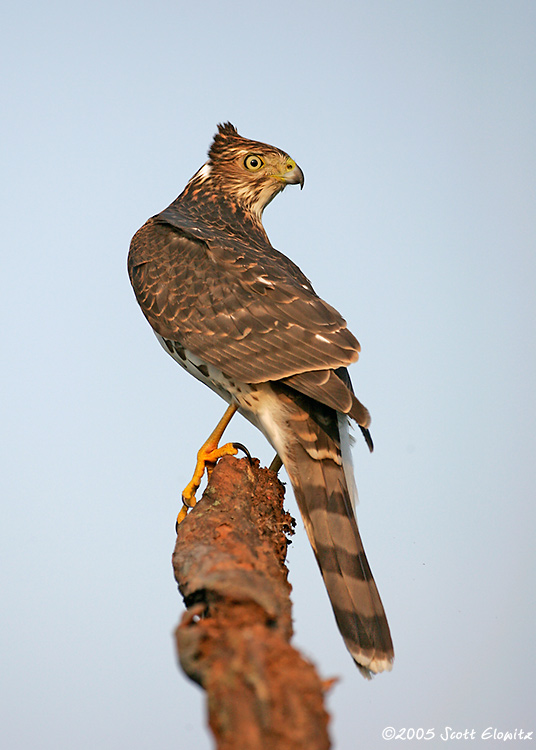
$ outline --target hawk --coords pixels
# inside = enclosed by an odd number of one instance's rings
[[[236,453],[236,443],[218,447],[219,440],[233,413],[238,411],[264,433],[286,468],[345,644],[364,676],[391,669],[394,653],[386,616],[367,560],[355,518],[356,491],[351,458],[349,420],[357,422],[371,451],[370,414],[354,393],[346,367],[358,359],[360,346],[339,313],[316,294],[309,280],[291,260],[272,247],[262,224],[263,209],[289,184],[305,184],[302,170],[287,153],[269,145],[241,137],[231,123],[219,125],[206,161],[175,201],[140,227],[131,243],[128,262],[129,275],[139,305],[163,347],[181,366],[220,395],[229,405],[225,416],[198,455],[197,471],[182,496],[187,506],[193,505],[205,465],[226,453]]]

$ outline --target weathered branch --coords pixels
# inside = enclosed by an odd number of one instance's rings
[[[284,490],[274,473],[248,461],[225,457],[218,462],[201,501],[180,525],[173,560],[175,576],[188,609],[176,631],[177,646],[181,665],[186,674],[201,685],[207,693],[210,724],[219,750],[325,750],[330,747],[327,731],[328,716],[323,705],[323,686],[314,668],[289,643],[292,634],[290,592],[284,561],[293,519],[282,508]]]

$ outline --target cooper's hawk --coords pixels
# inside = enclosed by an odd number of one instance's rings
[[[393,650],[387,619],[361,542],[354,514],[356,492],[350,451],[349,418],[357,421],[371,450],[370,415],[354,394],[346,366],[357,360],[360,346],[337,311],[317,296],[309,280],[292,261],[272,247],[261,222],[264,208],[288,184],[304,184],[303,172],[285,152],[266,144],[242,138],[232,124],[219,125],[206,161],[172,205],[152,218],[134,235],[129,252],[129,274],[138,302],[162,345],[180,365],[215,391],[264,433],[281,458],[289,477],[331,601],[340,632],[359,669],[366,675],[392,668]],[[192,501],[200,473],[186,491],[186,501]],[[214,449],[224,425],[209,448]]]

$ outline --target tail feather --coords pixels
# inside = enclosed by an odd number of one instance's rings
[[[288,424],[294,439],[283,459],[297,499],[306,529],[328,592],[339,629],[348,648],[361,672],[368,677],[373,673],[391,669],[394,653],[389,628],[381,600],[367,560],[356,522],[352,500],[346,476],[351,468],[343,465],[339,430],[348,429],[347,423],[337,419],[337,412],[316,402],[315,409],[302,410],[293,398],[293,408],[290,412]]]

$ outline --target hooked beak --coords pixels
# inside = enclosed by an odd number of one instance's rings
[[[302,190],[304,185],[304,175],[301,169],[294,160],[288,157],[283,167],[282,171],[271,175],[277,180],[284,183],[284,185],[291,184],[299,184]]]
[[[288,171],[282,177],[283,181],[287,184],[299,184],[301,189],[303,189],[305,180],[304,175],[301,169],[294,161],[289,159],[287,166]]]

